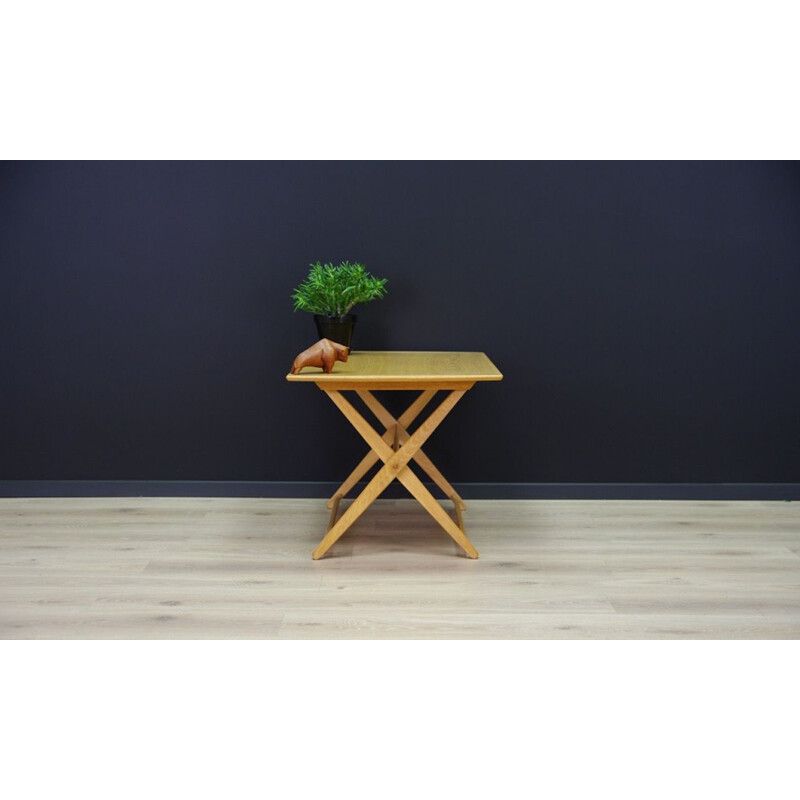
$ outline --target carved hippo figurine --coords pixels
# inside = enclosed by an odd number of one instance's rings
[[[305,366],[321,367],[325,373],[331,373],[335,362],[337,361],[347,362],[350,348],[325,338],[323,338],[297,356],[294,361],[290,373],[293,375],[299,373]]]

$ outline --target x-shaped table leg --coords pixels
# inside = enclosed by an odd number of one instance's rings
[[[339,391],[323,389],[365,440],[372,450],[341,488],[344,489],[354,476],[363,469],[353,483],[379,458],[385,463],[339,519],[334,522],[342,489],[332,499],[331,524],[325,536],[313,553],[313,559],[320,559],[394,479],[398,479],[471,558],[478,558],[478,553],[465,534],[463,528],[452,519],[408,466],[408,462],[420,452],[420,448],[464,394],[466,390],[453,390],[420,426],[410,436],[405,429],[430,400],[435,392],[424,392],[397,421],[370,395],[376,409],[379,405],[387,420],[391,419],[390,426],[384,436],[379,435]],[[460,506],[456,501],[456,514],[461,521]],[[365,462],[372,457],[373,452],[376,457],[364,468]],[[388,435],[397,449],[387,442]]]
[[[386,429],[382,438],[396,450],[410,438],[407,429],[420,412],[425,408],[435,394],[436,390],[423,391],[419,396],[399,418],[395,419],[385,407],[368,390],[356,390],[357,394]],[[465,504],[452,485],[448,482],[421,448],[411,457],[462,512],[466,508]],[[336,491],[326,505],[332,509],[355,485],[379,459],[378,454],[371,449],[355,469]]]

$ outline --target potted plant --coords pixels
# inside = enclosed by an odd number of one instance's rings
[[[350,313],[352,306],[385,296],[386,279],[377,279],[365,270],[364,265],[345,261],[336,266],[330,263],[311,263],[308,277],[293,291],[294,311],[302,310],[313,314],[319,336],[350,347],[353,329],[357,316]]]

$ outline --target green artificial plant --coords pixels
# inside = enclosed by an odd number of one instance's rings
[[[386,293],[385,287],[386,279],[378,279],[371,275],[362,264],[345,261],[336,266],[330,263],[319,263],[311,264],[308,276],[293,292],[294,312],[299,310],[326,316],[342,316],[348,314],[354,305],[383,297]]]

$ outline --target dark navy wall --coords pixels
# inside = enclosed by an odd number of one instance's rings
[[[5,163],[0,170],[0,480],[332,481],[344,477],[364,449],[337,409],[316,389],[283,381],[294,355],[317,338],[310,316],[292,313],[289,296],[312,260],[360,260],[388,282],[386,299],[359,308],[354,349],[485,350],[505,374],[505,382],[476,386],[431,440],[429,452],[453,482],[799,482],[800,466],[800,172],[797,163],[651,162],[211,162]]]

